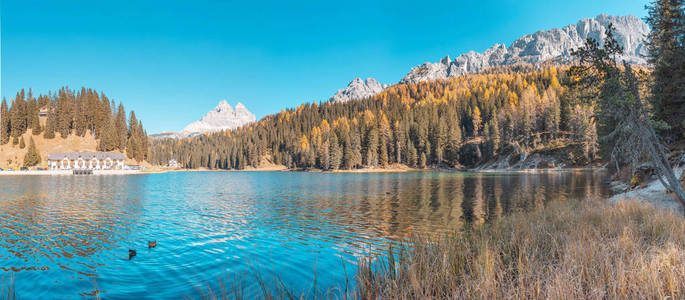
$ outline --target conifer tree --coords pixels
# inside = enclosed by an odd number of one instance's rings
[[[20,149],[24,149],[26,146],[25,141],[23,136],[20,137],[19,147]]]
[[[10,134],[9,112],[7,102],[4,97],[0,106],[0,146],[9,142]]]
[[[482,122],[480,109],[479,109],[477,105],[473,110],[472,120],[473,128],[473,136],[476,137],[479,135],[479,130]]]
[[[46,139],[51,139],[55,138],[55,132],[57,120],[54,110],[50,107],[48,109],[48,115],[47,117],[44,135],[45,140]]]
[[[33,138],[30,138],[30,141],[28,150],[24,157],[24,167],[31,167],[36,165],[40,163],[41,161],[41,157],[36,148]]]
[[[365,154],[365,163],[367,166],[374,167],[378,165],[378,131],[376,128],[372,127],[367,134]]]
[[[330,169],[333,170],[337,170],[340,166],[342,162],[342,151],[340,147],[338,142],[338,138],[335,132],[333,132],[329,138],[330,148],[329,152],[330,156]]]
[[[126,113],[124,107],[122,103],[120,103],[117,111],[116,122],[117,145],[117,149],[124,150],[126,146],[126,143],[128,135],[128,130],[126,122]]]
[[[139,138],[140,136],[138,132],[138,122],[134,111],[131,111],[129,119],[129,132],[126,150],[127,155],[129,158],[136,159],[140,156],[139,152],[141,151],[140,146]]]
[[[685,138],[685,122],[683,118],[685,114],[685,0],[655,0],[647,6],[648,16],[645,20],[651,28],[648,38],[649,62],[654,66],[651,101],[657,118],[666,122],[669,127],[668,135],[677,138]]]

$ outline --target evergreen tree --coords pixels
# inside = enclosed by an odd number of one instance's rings
[[[476,137],[479,135],[479,130],[482,122],[480,109],[479,109],[477,105],[473,110],[472,120],[473,132],[473,136]]]
[[[0,146],[9,142],[10,134],[10,124],[8,106],[5,98],[4,97],[0,106]]]
[[[447,160],[450,165],[454,166],[458,164],[459,156],[459,151],[462,141],[462,135],[460,127],[458,124],[460,122],[456,122],[455,126],[451,126],[448,133],[447,142],[447,151],[448,155]]]
[[[140,148],[139,150],[140,143],[138,140],[139,136],[138,131],[138,122],[134,111],[131,111],[129,119],[129,131],[126,149],[127,156],[133,159],[139,157]]]
[[[329,138],[330,148],[329,155],[330,153],[330,167],[328,167],[332,170],[337,170],[340,166],[342,162],[342,158],[343,154],[338,142],[338,138],[335,132],[333,132]]]
[[[665,121],[670,128],[667,132],[669,136],[680,138],[685,137],[685,122],[683,118],[685,114],[685,0],[655,0],[647,6],[648,16],[645,20],[651,28],[648,38],[649,61],[654,66],[651,101],[652,101],[656,117],[661,120]]]
[[[48,139],[52,139],[55,138],[55,132],[57,120],[53,109],[49,107],[48,110],[48,114],[45,127],[44,138]]]
[[[24,149],[26,146],[25,141],[23,136],[20,137],[19,147],[20,149]]]
[[[124,107],[122,103],[120,103],[117,111],[116,120],[116,127],[117,145],[117,149],[123,150],[125,149],[128,136],[128,130],[126,122],[127,122],[126,117],[126,113]]]
[[[28,150],[24,157],[24,167],[31,167],[36,165],[40,163],[41,161],[41,157],[36,148],[33,138],[30,138],[30,142]]]
[[[374,167],[378,165],[378,143],[379,145],[378,136],[378,130],[375,128],[371,128],[367,135],[366,146],[365,163],[367,166]]]

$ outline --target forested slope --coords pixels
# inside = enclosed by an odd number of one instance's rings
[[[309,169],[314,168],[328,170],[386,166],[397,163],[419,168],[432,167],[474,167],[490,161],[502,152],[514,149],[522,153],[563,148],[568,152],[575,151],[571,164],[588,164],[597,157],[597,132],[592,116],[592,102],[581,96],[581,91],[570,87],[571,81],[566,74],[566,67],[521,65],[513,67],[491,69],[486,72],[453,78],[417,83],[395,85],[370,98],[342,103],[329,102],[304,104],[264,118],[256,123],[234,130],[183,140],[160,140],[152,142],[150,154],[152,163],[163,164],[174,158],[187,168],[238,169],[258,166],[265,160],[296,169]]]
[[[8,102],[5,98],[0,105],[0,148],[2,152],[0,165],[7,166],[27,165],[18,161],[23,158],[31,139],[35,138],[38,150],[44,161],[46,153],[64,151],[119,151],[127,154],[128,158],[137,161],[146,161],[148,150],[148,138],[142,124],[135,116],[135,112],[131,111],[128,119],[123,104],[117,105],[104,94],[91,89],[83,88],[78,92],[64,86],[58,92],[35,96],[30,89],[27,93],[23,88]],[[36,165],[32,163],[26,166]]]

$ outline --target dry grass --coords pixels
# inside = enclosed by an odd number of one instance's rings
[[[32,137],[43,161],[37,167],[48,168],[47,158],[49,153],[56,152],[91,152],[96,151],[98,142],[89,132],[84,137],[80,137],[73,134],[63,139],[58,132],[54,139],[45,139],[42,132],[40,135],[32,135],[32,130],[28,128],[27,132],[22,135],[25,140],[26,146],[24,149],[20,149],[19,145],[13,145],[11,140],[6,144],[0,146],[0,168],[4,169],[9,168],[19,169],[23,164],[23,160],[28,148],[29,141]],[[138,162],[127,157],[126,164],[139,165],[147,167],[151,166],[148,162]]]
[[[355,298],[370,299],[443,299],[447,298],[498,299],[685,299],[685,224],[683,218],[671,212],[632,202],[619,203],[613,206],[595,200],[579,203],[552,203],[541,211],[512,214],[498,223],[471,228],[462,234],[432,240],[420,239],[410,243],[411,250],[390,255],[389,258],[363,264],[358,274]]]

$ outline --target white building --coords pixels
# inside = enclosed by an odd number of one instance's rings
[[[86,169],[95,170],[103,170],[124,169],[125,165],[125,157],[123,154],[115,152],[70,152],[66,153],[50,153],[48,156],[48,165],[50,170],[82,170]]]

